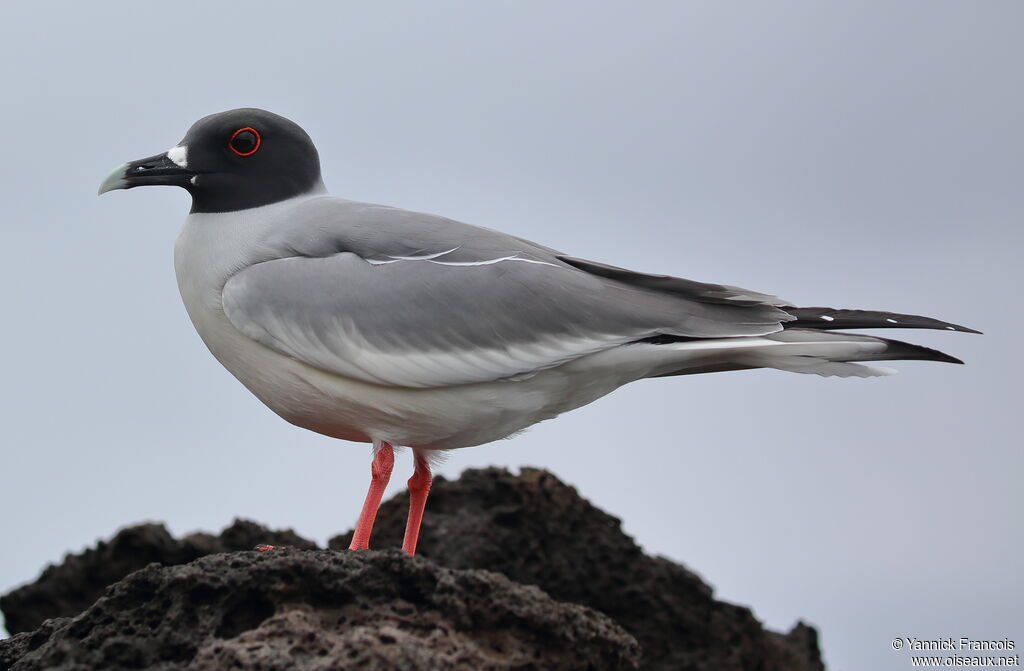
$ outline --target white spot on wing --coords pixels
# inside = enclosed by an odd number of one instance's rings
[[[177,165],[182,168],[187,168],[187,147],[179,145],[174,147],[173,147],[167,151],[167,158]]]
[[[892,323],[897,323],[899,322],[895,319],[890,318],[886,318],[886,321]]]
[[[823,320],[831,322],[832,321],[834,321],[834,318],[830,316],[824,315],[823,314],[820,318]]]

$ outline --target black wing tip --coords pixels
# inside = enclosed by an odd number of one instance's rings
[[[838,309],[826,307],[785,307],[781,309],[791,314],[795,319],[782,324],[787,328],[838,329],[881,328],[910,328],[944,330],[982,335],[981,331],[957,324],[919,315],[880,311],[848,309]]]
[[[928,328],[932,328],[940,330],[946,330],[974,334],[982,334],[984,332],[964,326],[956,324],[935,320],[937,324]],[[908,328],[913,328],[913,326],[908,326]]]
[[[936,324],[934,328],[981,335],[983,332],[975,329],[954,323],[937,320],[932,320],[936,322]]]

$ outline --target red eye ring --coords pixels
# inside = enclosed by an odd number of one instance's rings
[[[232,152],[239,156],[249,156],[255,153],[260,148],[261,142],[261,137],[258,131],[251,127],[243,127],[235,131],[230,138],[228,145]],[[255,137],[255,145],[249,150],[244,152],[237,149],[234,145],[235,139],[244,132],[251,132]]]

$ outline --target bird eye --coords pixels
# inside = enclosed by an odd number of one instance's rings
[[[233,133],[229,142],[229,148],[236,154],[240,156],[248,156],[253,154],[259,149],[261,142],[261,138],[258,131],[250,127],[245,127],[237,130]]]

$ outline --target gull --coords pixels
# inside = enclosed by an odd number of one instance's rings
[[[930,348],[874,336],[838,332],[832,329],[923,328],[979,333],[972,329],[927,317],[887,312],[797,306],[771,295],[730,286],[634,271],[573,256],[515,236],[433,215],[330,196],[322,182],[318,152],[307,133],[291,120],[260,109],[242,108],[203,117],[167,152],[118,166],[101,185],[98,193],[149,185],[173,185],[188,190],[193,202],[175,245],[174,263],[180,294],[193,325],[215,358],[271,410],[292,424],[335,438],[372,444],[371,480],[350,547],[366,550],[382,494],[392,474],[395,446],[410,447],[415,458],[403,551],[413,555],[431,482],[431,459],[441,451],[489,443],[591,402],[628,383],[647,378],[763,368],[823,376],[866,377],[891,374],[892,370],[863,363],[890,360],[962,361]]]

